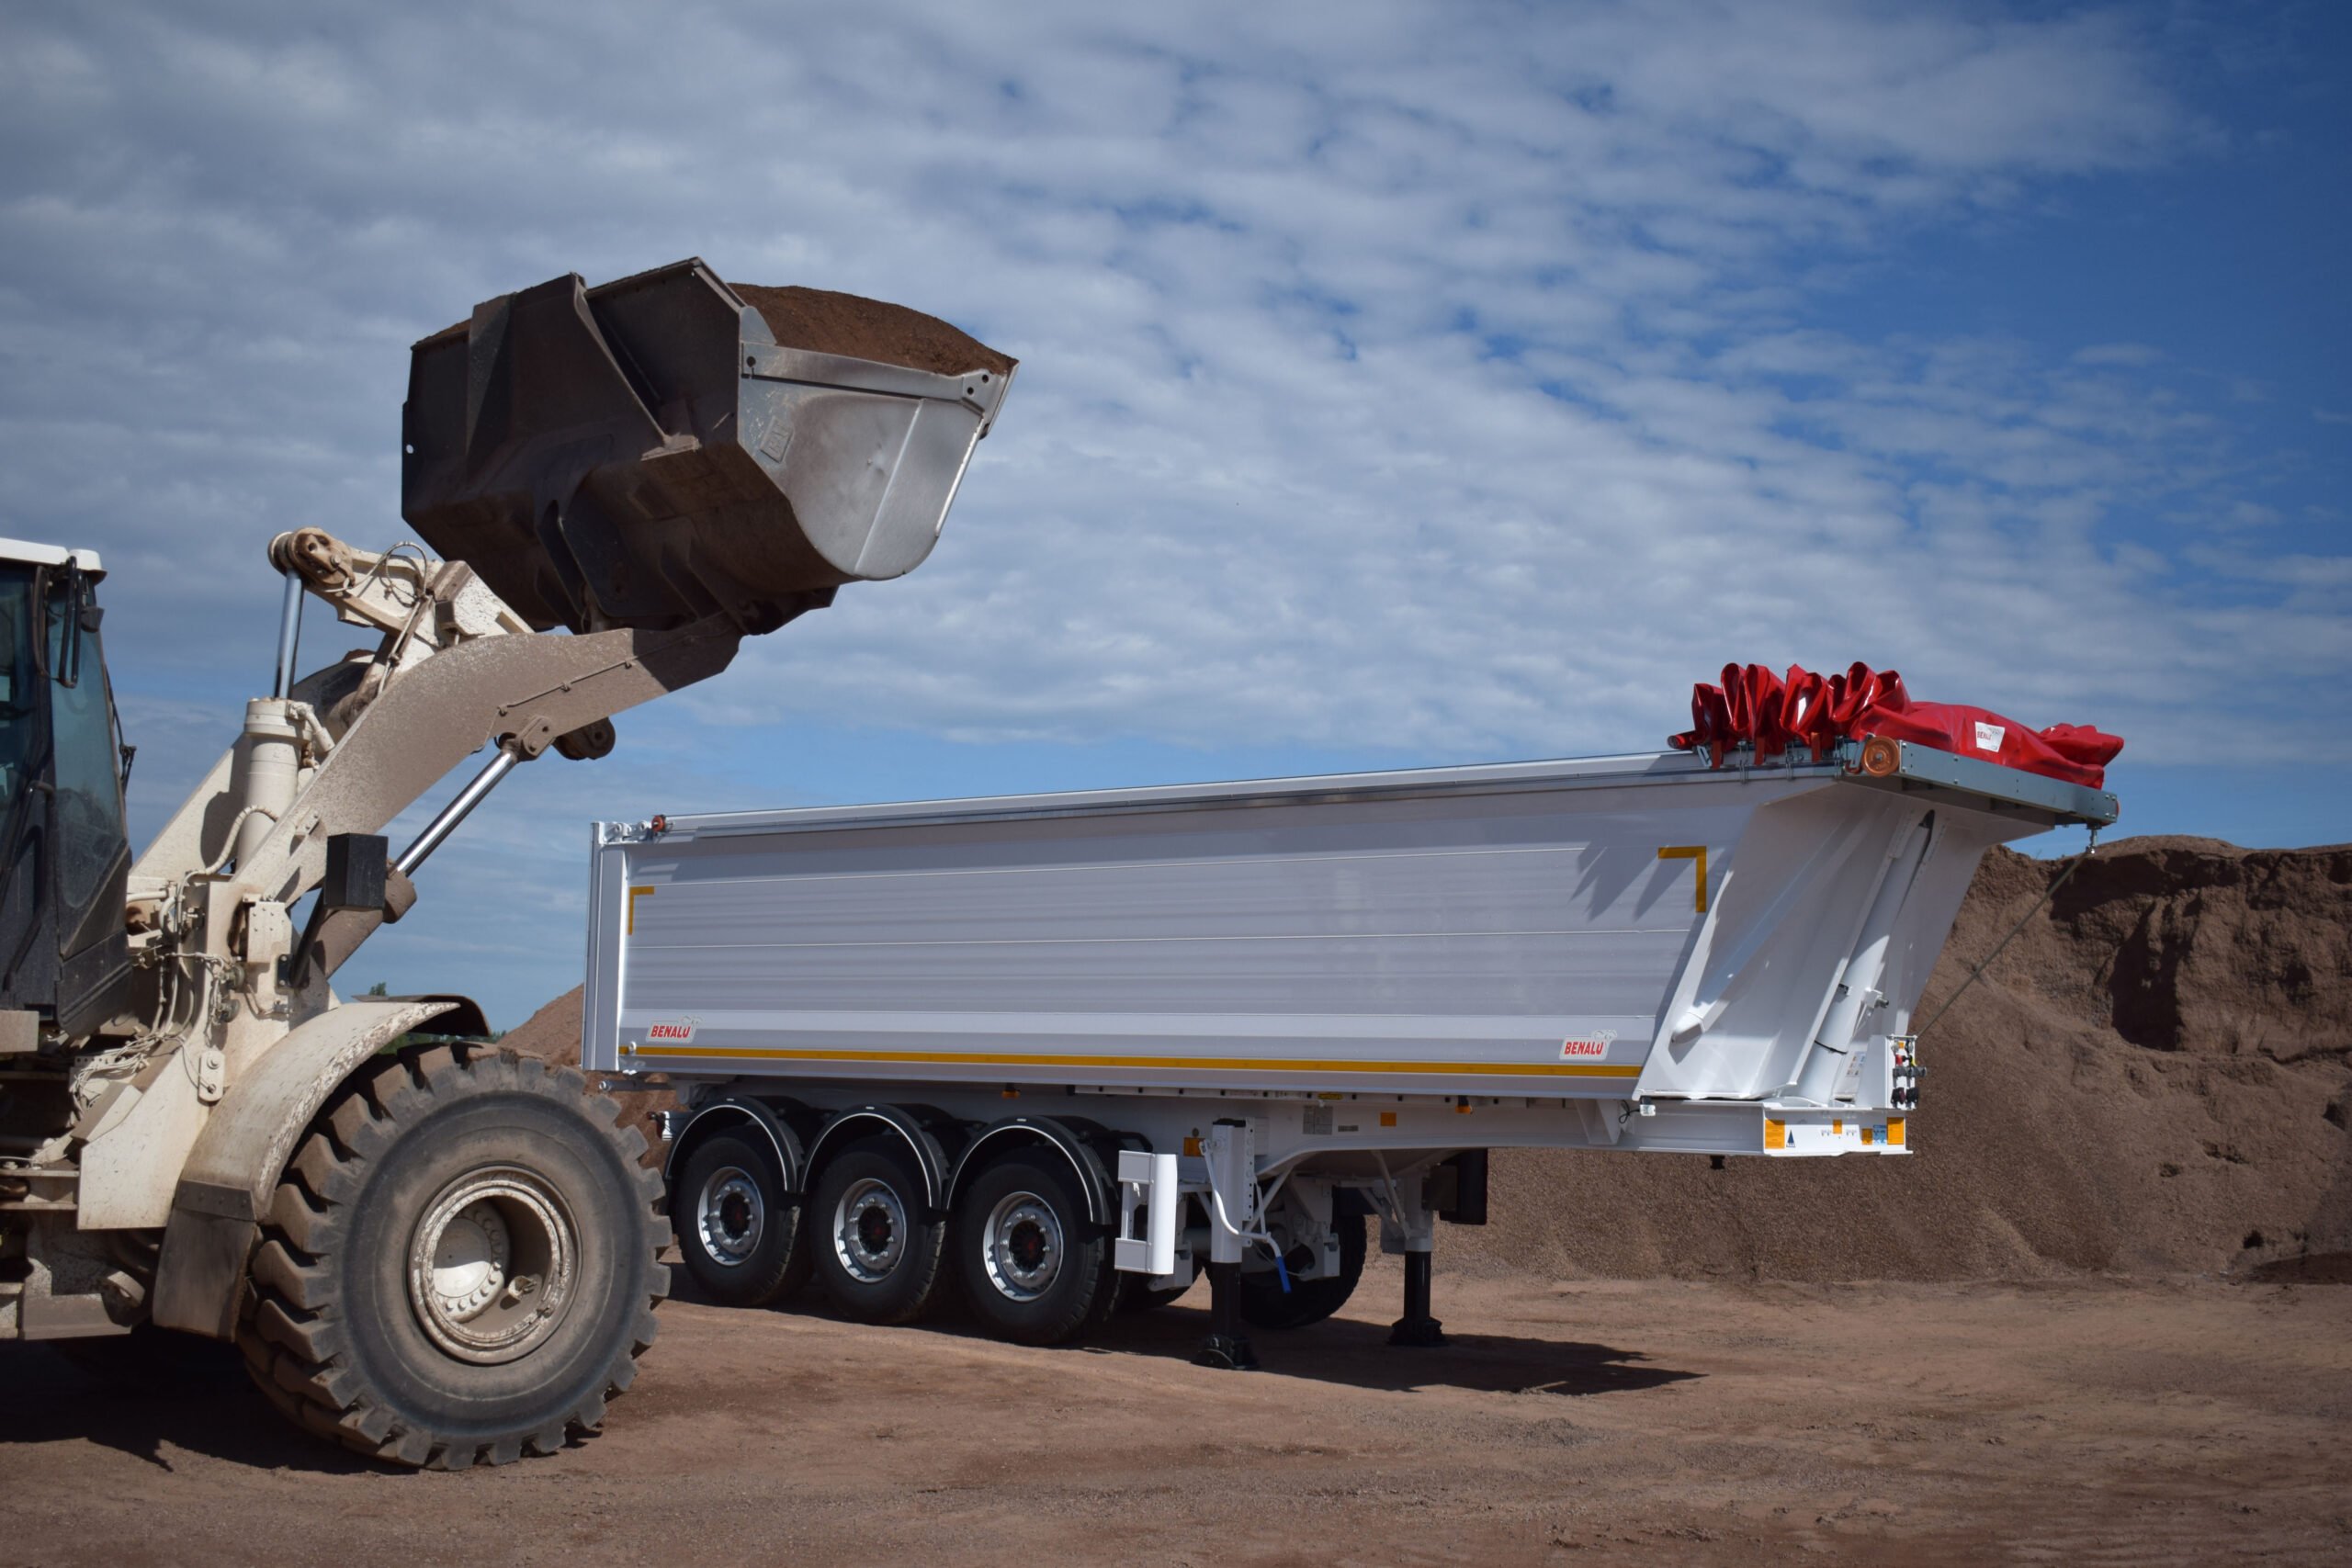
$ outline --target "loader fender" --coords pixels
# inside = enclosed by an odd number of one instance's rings
[[[958,1158],[950,1185],[951,1193],[960,1195],[967,1179],[1002,1152],[1018,1145],[1044,1145],[1057,1151],[1072,1168],[1086,1201],[1089,1220],[1097,1224],[1113,1224],[1114,1210],[1109,1176],[1094,1149],[1070,1125],[1051,1117],[1015,1116],[994,1122],[971,1140]]]
[[[939,1140],[930,1130],[916,1108],[878,1104],[855,1107],[831,1119],[809,1146],[806,1173],[819,1172],[829,1155],[856,1139],[879,1135],[894,1135],[909,1145],[923,1176],[926,1192],[933,1214],[944,1219],[952,1203],[951,1168]],[[813,1176],[804,1176],[804,1182],[813,1188]]]
[[[264,1215],[288,1157],[322,1103],[356,1067],[397,1036],[461,1006],[462,998],[353,1001],[318,1015],[292,1031],[237,1080],[211,1114],[181,1170],[158,1265],[152,1316],[162,1326],[227,1339],[235,1334],[240,1285]]]
[[[749,1125],[763,1134],[776,1154],[788,1194],[798,1195],[803,1190],[809,1167],[796,1134],[767,1105],[750,1096],[729,1095],[698,1109],[673,1139],[664,1168],[665,1181],[673,1180],[695,1147],[713,1133],[729,1126]]]

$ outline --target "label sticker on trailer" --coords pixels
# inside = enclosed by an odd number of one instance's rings
[[[1570,1037],[1565,1040],[1560,1053],[1563,1059],[1595,1058],[1604,1057],[1610,1045],[1618,1035],[1612,1031],[1602,1031],[1591,1034]]]
[[[657,1022],[648,1026],[647,1038],[649,1043],[687,1043],[693,1040],[696,1032],[697,1021],[689,1018],[672,1022]]]
[[[1832,1118],[1826,1124],[1767,1118],[1764,1123],[1764,1147],[1769,1151],[1797,1151],[1804,1148],[1840,1148],[1896,1149],[1907,1147],[1905,1119],[1891,1117],[1879,1121]]]

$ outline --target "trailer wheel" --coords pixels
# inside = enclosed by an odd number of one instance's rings
[[[1091,1222],[1069,1171],[1024,1148],[998,1159],[972,1179],[958,1205],[956,1241],[966,1292],[976,1314],[996,1337],[1037,1347],[1065,1342],[1096,1324],[1115,1306],[1120,1292],[1110,1234]]]
[[[1192,1284],[1162,1290],[1151,1290],[1141,1274],[1121,1274],[1122,1290],[1116,1310],[1121,1313],[1139,1314],[1157,1310],[1172,1304],[1189,1292]],[[1205,1266],[1196,1259],[1193,1269],[1193,1281],[1196,1282]]]
[[[757,1138],[721,1132],[701,1142],[687,1157],[673,1188],[670,1206],[684,1263],[698,1287],[723,1304],[740,1307],[760,1307],[788,1295],[808,1280],[810,1251],[800,1233],[801,1208],[789,1199],[773,1152]]]
[[[596,1429],[657,1333],[653,1310],[667,1294],[668,1269],[657,1260],[672,1232],[658,1212],[660,1175],[639,1166],[645,1142],[578,1073],[503,1051],[447,1046],[408,1051],[361,1068],[328,1103],[290,1161],[262,1230],[237,1339],[260,1389],[298,1426],[359,1452],[400,1463],[457,1469],[560,1450],[571,1435]]]
[[[814,1269],[828,1295],[848,1314],[862,1322],[883,1325],[912,1323],[929,1312],[939,1293],[946,1224],[930,1217],[926,1185],[908,1152],[894,1139],[881,1137],[853,1143],[828,1163],[816,1187],[810,1224]]]
[[[1283,1292],[1274,1270],[1247,1273],[1241,1276],[1240,1315],[1253,1326],[1276,1330],[1304,1327],[1329,1317],[1346,1303],[1360,1280],[1366,1257],[1365,1221],[1362,1215],[1341,1215],[1332,1221],[1340,1243],[1340,1273],[1336,1277],[1292,1281],[1290,1291]]]

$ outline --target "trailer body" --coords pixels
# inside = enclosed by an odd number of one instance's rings
[[[1992,768],[1969,791],[1928,777],[1864,778],[1838,763],[1727,773],[1671,754],[1233,784],[699,817],[594,828],[584,1048],[590,1067],[924,1089],[957,1084],[1087,1092],[1576,1100],[1795,1110],[1804,1072],[1841,987],[1878,994],[1832,1048],[1900,1038],[1984,849],[2060,819],[2111,816],[2111,797]],[[1821,1102],[1893,1110],[1882,1072],[1863,1071]]]
[[[1821,763],[1715,770],[1683,753],[971,800],[667,818],[594,827],[583,1055],[594,1071],[666,1074],[700,1111],[683,1131],[764,1115],[804,1196],[833,1129],[845,1119],[899,1117],[926,1166],[933,1207],[950,1213],[987,1137],[1020,1122],[1080,1126],[1110,1183],[1126,1268],[1170,1287],[1190,1277],[1161,1266],[1204,1241],[1247,1269],[1275,1269],[1269,1233],[1315,1236],[1340,1192],[1359,1191],[1395,1248],[1426,1252],[1429,1213],[1464,1205],[1440,1165],[1495,1146],[1570,1146],[1784,1157],[1909,1152],[1917,1082],[1912,1013],[1984,851],[2063,822],[2112,821],[2112,795],[1910,746],[1875,776],[1849,744]],[[1172,1179],[1209,1219],[1150,1242],[1152,1190]],[[695,1194],[673,1190],[673,1210],[691,1230]],[[1322,1247],[1282,1272],[1316,1279]]]

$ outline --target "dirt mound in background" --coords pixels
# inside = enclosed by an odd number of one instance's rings
[[[546,1061],[577,1067],[581,1063],[583,1009],[582,987],[576,987],[537,1010],[524,1024],[500,1037],[499,1044]],[[661,1111],[677,1109],[679,1102],[663,1079],[655,1079],[650,1088],[609,1091],[622,1106],[621,1126],[636,1126],[648,1142],[644,1164],[658,1168],[665,1152],[654,1116]],[[629,1080],[591,1074],[593,1081],[619,1084]]]
[[[1731,1160],[1718,1172],[1703,1157],[1557,1151],[1497,1151],[1489,1227],[1442,1231],[1440,1260],[1475,1270],[1537,1270],[1559,1277],[1735,1276],[1932,1280],[2082,1271],[2189,1272],[2314,1281],[2345,1277],[2352,1224],[2352,848],[2248,852],[2210,839],[2147,838],[2107,845],[2067,883],[1921,1043],[1927,1073],[1907,1159]],[[1931,981],[1919,1017],[1928,1019],[2044,891],[2062,867],[1996,848],[1987,855]]]
[[[762,315],[780,345],[886,363],[951,376],[976,369],[987,370],[1001,378],[1016,362],[981,344],[947,322],[899,305],[849,294],[796,287],[775,288],[732,283],[728,286]]]

